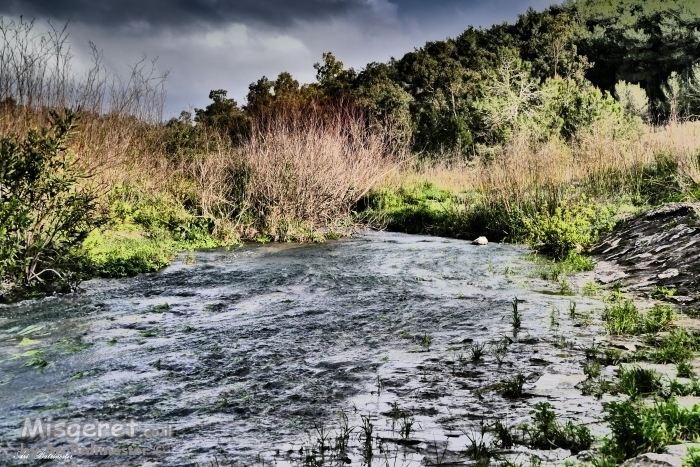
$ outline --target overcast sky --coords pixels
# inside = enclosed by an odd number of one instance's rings
[[[195,0],[1,0],[0,13],[6,20],[23,16],[42,24],[49,18],[54,25],[69,21],[69,41],[78,67],[88,62],[88,41],[93,41],[104,54],[104,62],[110,69],[123,73],[144,55],[157,59],[158,68],[169,70],[167,110],[171,116],[183,109],[206,106],[210,89],[225,89],[242,104],[249,84],[264,75],[273,80],[281,71],[288,71],[302,83],[315,80],[314,63],[320,61],[322,52],[331,51],[348,67],[359,69],[371,61],[385,61],[393,56],[397,58],[430,40],[438,40],[456,36],[470,25],[486,27],[505,21],[512,21],[529,7],[541,9],[556,2],[549,0]]]

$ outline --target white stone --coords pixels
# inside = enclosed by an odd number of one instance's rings
[[[488,241],[486,237],[482,236],[480,236],[472,242],[473,244],[478,245],[487,245],[488,243]]]

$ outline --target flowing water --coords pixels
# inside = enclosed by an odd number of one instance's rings
[[[599,433],[600,402],[581,395],[574,385],[582,380],[583,349],[595,341],[597,329],[569,316],[570,302],[575,302],[579,316],[601,308],[600,303],[584,297],[558,295],[559,285],[537,278],[525,247],[495,244],[479,247],[457,240],[386,233],[372,233],[318,245],[257,245],[231,250],[209,250],[181,256],[166,270],[129,279],[88,281],[80,294],[31,301],[0,307],[0,448],[0,464],[32,464],[17,454],[23,447],[84,447],[133,448],[130,456],[75,456],[70,461],[52,460],[54,465],[293,465],[308,464],[435,465],[475,463],[465,452],[483,439],[488,445],[491,435],[481,430],[500,418],[513,426],[530,420],[533,404],[546,400],[553,404],[559,416],[587,423]],[[525,398],[503,399],[496,384],[519,373],[525,375]],[[106,425],[99,438],[84,424],[93,422],[104,424],[135,423],[128,437],[113,437]],[[27,418],[33,430],[39,418],[43,426],[83,427],[82,433],[22,434]],[[536,452],[521,448],[504,453],[525,461],[533,453],[546,460],[561,461],[571,455],[561,450]],[[514,334],[511,319],[514,296],[523,321],[520,330]],[[349,445],[340,455],[327,449],[339,439]],[[472,348],[484,346],[484,357],[472,362]],[[569,278],[575,286],[589,277]],[[134,446],[150,450],[139,455]]]

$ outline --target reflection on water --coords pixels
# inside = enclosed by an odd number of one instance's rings
[[[156,426],[173,424],[172,438],[99,439],[97,444],[146,447],[162,445],[166,454],[158,457],[75,457],[71,465],[120,465],[148,462],[152,465],[223,465],[227,462],[294,464],[326,456],[329,445],[345,440],[349,446],[337,463],[397,465],[474,461],[463,454],[482,427],[502,418],[514,425],[528,420],[532,405],[547,398],[562,415],[593,423],[600,412],[600,404],[565,384],[581,376],[582,347],[592,344],[595,332],[568,316],[571,299],[582,314],[599,305],[589,299],[545,294],[547,283],[529,276],[533,265],[523,258],[528,250],[518,246],[491,244],[481,247],[457,240],[374,232],[357,238],[317,245],[274,245],[197,252],[194,266],[181,261],[160,272],[121,280],[95,280],[84,284],[85,293],[0,307],[0,442],[5,450],[17,451],[21,443],[69,447],[73,441],[64,437],[28,443],[19,433],[27,416],[66,422],[115,422],[131,420]],[[520,372],[526,376],[526,399],[505,400],[494,385]],[[513,298],[518,296],[523,325],[514,336],[510,316]],[[472,346],[483,346],[483,356],[472,362]],[[548,390],[541,375],[558,375]],[[564,459],[567,453],[548,453],[553,459]],[[371,449],[367,450],[367,430],[371,430]],[[82,437],[79,444],[88,446],[92,438]]]

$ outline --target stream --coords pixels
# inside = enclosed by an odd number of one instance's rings
[[[468,448],[493,440],[487,428],[497,419],[514,426],[529,421],[535,403],[548,400],[562,419],[586,424],[595,436],[603,433],[600,402],[575,388],[583,379],[584,349],[601,340],[598,323],[602,302],[579,294],[592,272],[567,278],[575,294],[561,294],[559,283],[541,280],[525,246],[494,244],[478,246],[459,240],[381,232],[320,244],[272,244],[182,253],[171,266],[157,273],[116,280],[94,280],[83,283],[81,293],[0,306],[0,465],[130,465],[159,466],[290,465],[473,465]],[[517,464],[530,465],[534,456],[547,463],[561,464],[572,455],[565,450],[539,451],[516,447],[500,453]],[[49,446],[74,453],[73,459],[33,460],[21,450]],[[501,395],[498,384],[521,373],[525,378],[524,397],[510,400]],[[514,332],[511,315],[515,297],[523,324]],[[340,441],[347,445],[341,452],[328,447]],[[576,317],[569,313],[575,302]]]

